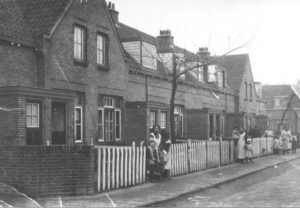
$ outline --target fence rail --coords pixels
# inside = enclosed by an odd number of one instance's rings
[[[136,147],[133,142],[133,145],[128,147],[96,146],[98,159],[97,162],[97,191],[103,191],[125,187],[131,186],[143,183],[146,181],[146,150],[144,146]]]

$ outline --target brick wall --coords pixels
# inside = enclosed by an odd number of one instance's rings
[[[120,46],[112,24],[104,7],[104,1],[88,1],[84,5],[75,0],[64,18],[60,23],[50,40],[46,41],[43,49],[45,56],[45,87],[82,92],[85,96],[85,102],[83,119],[83,140],[85,142],[92,138],[96,139],[97,125],[98,95],[101,94],[125,98],[125,91],[127,88],[127,74],[128,74]],[[86,65],[79,65],[74,62],[73,54],[74,50],[74,27],[75,23],[86,28],[87,38],[86,47],[87,61]],[[103,70],[99,69],[96,60],[96,37],[99,32],[107,35],[109,40],[108,45],[108,70]],[[74,139],[73,135],[74,129],[68,127],[68,138]],[[73,113],[71,113],[68,121],[73,119]],[[69,139],[68,144],[73,143]]]
[[[0,181],[8,184],[16,188],[20,191],[31,196],[72,195],[82,195],[94,193],[94,152],[92,146],[0,146]]]
[[[0,78],[0,86],[10,85],[27,86],[36,86],[36,55],[33,49],[26,48],[21,46],[19,47],[15,45],[11,46],[8,42],[0,41],[0,55],[1,59],[0,70],[1,75]]]

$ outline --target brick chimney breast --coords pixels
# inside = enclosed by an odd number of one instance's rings
[[[171,32],[168,28],[168,30],[160,30],[160,35],[156,38],[158,38],[158,53],[164,53],[173,52],[174,46],[174,38],[171,34]]]
[[[108,6],[107,6],[109,10],[111,16],[115,24],[118,24],[119,20],[119,12],[115,10],[115,4],[110,2],[108,2]]]

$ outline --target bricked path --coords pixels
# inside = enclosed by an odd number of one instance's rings
[[[247,176],[225,185],[212,188],[196,193],[178,198],[164,203],[156,204],[156,206],[168,207],[172,206],[173,207],[300,207],[300,159],[283,164],[273,168],[267,169],[258,173]]]
[[[235,164],[228,166],[218,168],[174,178],[170,180],[162,182],[142,185],[109,192],[105,193],[97,194],[90,196],[44,198],[36,199],[43,207],[97,207],[129,207],[151,205],[156,202],[177,198],[185,194],[198,191],[202,189],[208,188],[218,184],[222,184],[227,181],[234,180],[241,177],[261,171],[267,168],[274,168],[274,166],[300,157],[300,152],[296,155],[282,155],[278,156],[274,155],[257,159],[251,164]]]

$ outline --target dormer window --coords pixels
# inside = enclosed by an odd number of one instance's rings
[[[141,48],[142,54],[142,61],[141,59],[142,65],[143,67],[155,70],[157,70],[157,59],[158,61],[157,49],[155,45],[150,44],[146,42],[141,42],[141,44],[142,50]]]
[[[208,82],[213,82],[214,84],[217,80],[216,79],[216,66],[214,65],[209,65],[208,68]]]
[[[219,88],[225,88],[225,71],[221,70],[218,70],[217,73],[216,77],[217,75],[217,84]]]
[[[203,82],[203,67],[199,67],[197,68],[196,68],[190,71],[191,75],[198,81]],[[188,68],[190,68],[197,65],[197,64],[200,65],[201,65],[201,63],[193,62],[189,64],[188,63]]]
[[[274,108],[285,108],[287,106],[288,98],[287,96],[275,96],[274,99]]]

